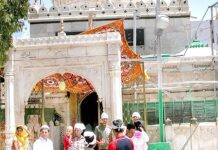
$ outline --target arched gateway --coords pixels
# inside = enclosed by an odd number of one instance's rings
[[[14,46],[9,53],[9,60],[5,67],[5,72],[6,106],[5,110],[6,124],[6,149],[10,149],[12,139],[15,127],[18,124],[24,124],[25,103],[27,102],[32,89],[36,83],[45,77],[55,73],[63,74],[66,72],[72,72],[87,79],[91,83],[104,107],[104,110],[110,114],[110,121],[116,118],[122,118],[121,80],[121,66],[120,68],[121,61],[120,52],[121,38],[119,33],[115,32],[110,33],[89,35],[64,36],[50,37],[36,38],[17,40],[13,42]],[[86,119],[83,111],[83,119]]]

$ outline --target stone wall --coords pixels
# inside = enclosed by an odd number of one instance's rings
[[[218,128],[217,123],[213,122],[214,123],[207,123],[187,124],[180,124],[166,125],[165,127],[166,137],[166,141],[170,143],[171,145],[172,150],[182,150],[182,148],[185,148],[185,150],[218,150]],[[153,138],[153,136],[158,137],[158,132],[153,132],[159,130],[156,128],[152,127],[148,127],[148,134],[149,134],[151,138],[151,142],[158,142],[157,138]]]
[[[190,23],[189,18],[171,18],[170,21],[170,27],[165,31],[164,32],[162,37],[161,40],[163,44],[162,47],[163,53],[177,53],[184,49],[185,45],[189,43],[190,38],[189,32],[190,34]],[[136,27],[139,29],[143,29],[144,31],[144,45],[138,46],[137,47],[137,53],[142,54],[152,54],[155,52],[154,41],[155,37],[154,32],[154,25],[155,19],[138,19],[137,22],[138,26]],[[39,24],[31,24],[30,29],[30,36],[34,38],[37,37],[42,37],[55,36],[60,30],[60,23],[50,22],[51,23],[43,24],[45,23]],[[81,21],[73,22],[68,22],[68,21],[64,23],[64,28],[65,32],[82,32],[87,30],[88,28],[88,22]],[[124,21],[125,29],[133,29],[133,19],[128,20],[130,19]],[[101,21],[94,21],[92,26],[97,27],[111,22],[112,21],[103,20]]]

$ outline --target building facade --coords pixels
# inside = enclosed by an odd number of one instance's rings
[[[118,19],[124,19],[126,38],[130,46],[134,46],[134,29],[137,33],[136,44],[136,52],[141,55],[152,54],[156,54],[155,41],[155,1],[150,0],[132,1],[121,0],[115,1],[104,0],[100,1],[95,1],[55,0],[54,4],[51,8],[47,8],[38,4],[33,4],[29,10],[30,34],[30,39],[14,41],[14,47],[11,51],[10,58],[5,71],[5,81],[6,93],[5,98],[6,126],[6,149],[10,148],[14,128],[16,124],[29,124],[30,128],[35,121],[41,124],[43,120],[50,125],[51,129],[57,132],[51,132],[51,138],[55,141],[60,141],[60,138],[66,125],[71,125],[73,121],[82,121],[86,124],[90,123],[88,117],[96,121],[91,123],[97,124],[99,120],[99,113],[102,111],[109,113],[110,121],[116,118],[122,118],[128,122],[132,111],[139,111],[145,120],[148,122],[147,131],[150,137],[150,142],[157,142],[159,137],[158,125],[157,94],[157,72],[156,61],[143,61],[144,66],[151,79],[146,81],[146,87],[142,88],[144,82],[136,83],[137,87],[133,88],[124,87],[121,94],[121,72],[120,68],[121,60],[119,52],[121,42],[119,34],[115,33],[92,35],[76,35],[89,29],[103,25]],[[213,136],[213,132],[217,127],[215,120],[217,113],[217,107],[205,107],[205,104],[217,106],[216,75],[216,58],[208,57],[204,57],[198,62],[199,58],[169,58],[163,60],[164,97],[165,119],[169,118],[173,123],[166,124],[165,128],[167,141],[171,143],[172,149],[179,149],[186,145],[188,149],[204,149],[206,144],[208,147],[217,148],[217,136]],[[191,31],[190,14],[187,0],[174,0],[170,1],[161,1],[161,13],[170,16],[170,25],[163,33],[161,40],[163,53],[175,54],[184,49],[184,46],[188,44],[191,38]],[[41,92],[32,92],[32,90],[38,82],[50,75],[57,73],[63,74],[72,72],[83,77],[88,80],[95,89],[93,93],[85,95],[74,94],[65,92],[59,92],[46,95],[43,96]],[[213,123],[211,124],[190,124],[190,120],[196,117]],[[194,103],[200,104],[204,108],[204,112],[194,107]],[[206,142],[200,139],[203,136],[213,139]],[[61,148],[60,142],[53,142],[59,144],[55,146],[57,150]],[[88,109],[91,105],[95,110],[95,114],[90,113],[93,111]],[[84,112],[89,112],[89,116],[84,118]],[[198,133],[191,137],[191,143],[189,136],[193,133]],[[202,146],[201,142],[207,143]],[[14,110],[14,114],[9,112]],[[95,115],[95,118],[90,117]]]

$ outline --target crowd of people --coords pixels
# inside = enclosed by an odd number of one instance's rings
[[[147,142],[150,140],[144,128],[142,123],[140,114],[137,112],[132,113],[132,122],[125,126],[122,120],[118,119],[113,121],[111,126],[108,125],[108,119],[109,117],[107,113],[103,112],[100,119],[100,125],[96,126],[94,132],[90,131],[86,131],[86,128],[83,123],[76,123],[73,128],[72,126],[66,126],[66,131],[63,140],[64,150],[148,150]],[[34,142],[33,146],[33,150],[54,150],[53,143],[49,138],[49,130],[50,132],[49,126],[43,124],[40,128],[40,135],[38,139]],[[18,126],[16,129],[16,133],[14,139],[13,138],[12,150],[28,150],[28,138],[30,134],[26,126]]]

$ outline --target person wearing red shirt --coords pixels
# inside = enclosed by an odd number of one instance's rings
[[[73,128],[72,126],[68,126],[66,130],[66,134],[64,136],[64,150],[68,150],[71,145],[72,138],[72,134]]]
[[[114,134],[116,137],[115,141],[112,141],[108,146],[108,150],[134,150],[134,146],[132,140],[125,136],[124,132],[125,126],[124,128],[122,120],[118,119],[116,120],[114,120],[112,126],[112,130]]]

